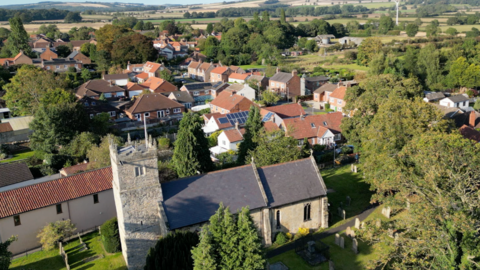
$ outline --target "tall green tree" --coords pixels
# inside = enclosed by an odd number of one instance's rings
[[[199,237],[197,233],[186,231],[180,231],[178,232],[172,232],[158,240],[155,247],[150,248],[146,259],[146,263],[144,270],[180,269],[187,270],[198,269],[194,268],[193,262],[196,255],[191,253],[192,248],[198,245],[201,247],[199,256],[205,255],[209,255],[208,248],[205,241],[203,243],[199,243]],[[214,269],[204,267],[199,269]],[[202,261],[208,261],[205,257]],[[200,234],[204,234],[203,230]]]
[[[12,114],[17,116],[24,115],[33,115],[42,102],[43,97],[49,92],[59,88],[61,89],[66,87],[66,82],[59,77],[57,77],[52,73],[27,64],[17,70],[17,74],[11,79],[10,83],[5,85],[4,88],[7,92],[3,98],[12,112]]]
[[[30,124],[30,129],[34,131],[30,137],[31,144],[31,148],[46,153],[55,153],[59,147],[68,145],[73,138],[78,134],[88,129],[88,120],[84,108],[78,103],[61,103],[59,104],[51,105],[47,106],[43,105],[39,108]]]
[[[357,64],[361,65],[368,66],[369,63],[374,56],[375,55],[381,52],[383,44],[382,44],[381,40],[377,37],[372,37],[364,40],[358,48],[357,60]]]
[[[9,19],[10,29],[11,31],[8,38],[6,47],[10,53],[10,56],[13,57],[17,55],[22,50],[26,55],[30,55],[32,52],[30,45],[28,43],[29,37],[23,25],[22,21],[18,16],[13,18]]]
[[[110,152],[109,148],[110,144],[109,141],[112,139],[116,145],[121,145],[122,139],[111,134],[108,134],[102,138],[100,143],[97,147],[96,145],[91,147],[87,151],[87,157],[90,163],[89,169],[100,168],[106,167],[111,165]]]
[[[245,130],[244,139],[239,148],[238,153],[238,157],[237,162],[240,164],[250,163],[252,161],[245,160],[246,156],[247,156],[249,151],[253,151],[257,146],[256,142],[261,130],[263,126],[262,120],[262,116],[260,114],[260,109],[256,106],[251,105],[249,112],[249,115],[245,124]]]
[[[392,30],[395,24],[390,16],[383,16],[380,18],[378,30],[379,33],[384,35],[387,34],[388,31]]]
[[[443,80],[442,69],[440,62],[440,53],[437,49],[434,44],[430,43],[421,49],[418,55],[417,62],[419,73],[419,77],[421,81],[424,85],[430,89],[434,90],[438,90],[443,86],[440,84]]]
[[[211,34],[213,31],[213,24],[212,23],[208,23],[207,25],[206,32],[207,33]]]
[[[241,263],[241,269],[263,269],[265,262],[262,255],[261,239],[258,235],[258,233],[250,214],[248,207],[244,207],[238,215],[237,220],[237,224],[239,240],[238,249],[239,258],[238,258]]]
[[[13,255],[12,252],[9,251],[8,248],[12,242],[16,241],[16,237],[13,237],[12,235],[12,237],[3,242],[0,242],[0,270],[8,270],[11,263],[12,255]]]
[[[200,235],[200,241],[197,247],[192,249],[192,255],[194,262],[194,270],[213,270],[218,269],[216,256],[215,256],[212,237],[208,225],[203,225]]]
[[[111,52],[112,59],[116,64],[120,64],[126,66],[128,62],[135,63],[143,63],[147,61],[153,61],[157,59],[158,54],[157,50],[153,47],[151,39],[141,34],[135,33],[135,34],[122,37],[118,39],[113,46],[112,53]]]
[[[64,22],[67,23],[74,23],[81,22],[82,20],[82,16],[81,18],[80,12],[69,12],[65,17]]]
[[[419,29],[417,25],[413,23],[409,23],[406,27],[406,33],[408,37],[416,37],[414,36],[418,33],[418,29]]]
[[[262,22],[266,23],[266,22],[270,21],[270,17],[268,11],[263,11],[262,14]]]
[[[283,23],[281,24],[286,23],[285,9],[284,11],[283,7],[280,11],[280,22]]]
[[[247,160],[251,160],[251,158],[254,158],[255,164],[259,167],[296,160],[301,158],[302,154],[300,149],[298,146],[298,141],[292,137],[286,137],[284,131],[279,131],[269,134],[263,130],[256,138],[255,142],[258,146],[252,151],[250,151],[246,159]]]
[[[185,113],[180,123],[177,139],[175,142],[175,148],[172,160],[175,165],[175,168],[179,177],[185,177],[194,175],[198,172],[206,173],[212,170],[214,166],[210,157],[210,153],[208,147],[208,141],[204,134],[202,128],[202,121],[198,114],[190,112],[189,113]]]

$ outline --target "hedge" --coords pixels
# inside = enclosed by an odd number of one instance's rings
[[[109,253],[113,253],[117,252],[121,250],[121,246],[120,242],[118,226],[117,218],[115,217],[105,222],[101,227],[101,236],[102,242],[106,251]]]

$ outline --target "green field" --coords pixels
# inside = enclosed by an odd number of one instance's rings
[[[15,154],[13,154],[13,157],[9,159],[3,160],[0,161],[0,163],[7,163],[11,162],[25,159],[29,158],[34,155],[34,151],[28,150],[26,150]]]
[[[450,26],[446,25],[448,26],[441,26],[439,27],[443,30],[441,31],[444,32],[449,28],[451,27],[457,29],[458,32],[462,32],[471,31],[471,28],[474,27],[478,29],[480,29],[480,25],[456,25]]]
[[[375,3],[363,3],[353,4],[355,5],[359,5],[364,6],[368,8],[374,8],[387,7],[391,7],[396,5],[391,2],[379,2]]]
[[[266,68],[266,66],[260,65],[241,65],[243,66],[238,66],[245,70],[246,69],[261,69]]]

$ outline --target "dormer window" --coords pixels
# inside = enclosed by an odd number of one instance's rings
[[[311,127],[314,128],[315,128],[315,124],[313,123],[311,123]]]
[[[323,122],[324,126],[327,126],[327,122]]]

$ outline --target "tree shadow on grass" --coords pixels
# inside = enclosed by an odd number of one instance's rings
[[[66,267],[61,256],[59,254],[58,256],[52,257],[51,257],[37,261],[19,266],[10,268],[8,269],[13,270],[23,270],[27,269],[44,270],[59,270]]]

